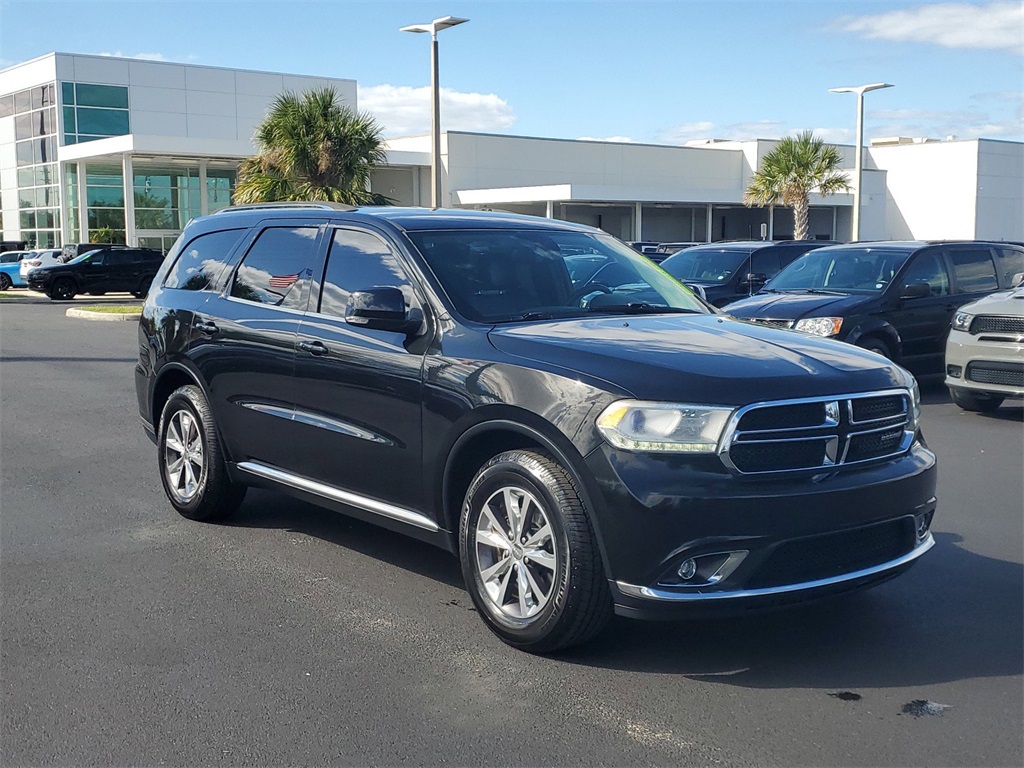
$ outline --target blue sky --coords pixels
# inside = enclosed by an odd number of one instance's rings
[[[388,137],[429,131],[429,37],[398,32],[399,27],[447,15],[469,17],[470,23],[440,33],[443,127],[544,137],[608,139],[670,144],[701,138],[774,138],[808,127],[832,141],[850,142],[854,134],[855,96],[827,93],[830,87],[885,81],[897,87],[866,95],[866,136],[900,135],[1024,140],[1024,2],[754,2],[670,0],[665,2],[567,1],[466,2],[462,0],[289,2],[262,3],[209,0],[200,3],[153,0],[127,2],[0,0],[0,63],[5,66],[53,51],[121,55],[200,64],[350,78],[359,81],[359,107],[376,115]]]

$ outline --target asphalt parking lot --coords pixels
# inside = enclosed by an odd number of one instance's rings
[[[951,404],[939,383],[925,384],[924,435],[940,457],[937,547],[907,574],[872,591],[781,612],[726,619],[654,624],[618,620],[595,643],[557,657],[535,658],[507,648],[489,633],[473,612],[455,559],[415,541],[269,492],[252,492],[231,525],[200,525],[178,517],[162,496],[154,449],[139,424],[132,374],[137,347],[135,323],[92,323],[65,318],[63,305],[0,302],[0,765],[864,765],[1022,765],[1024,649],[1024,408],[1012,402],[993,415],[967,414]]]

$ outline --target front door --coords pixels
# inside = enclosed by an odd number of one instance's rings
[[[302,424],[303,438],[296,443],[303,475],[349,492],[414,510],[422,507],[421,420],[423,351],[430,337],[368,329],[345,322],[345,306],[350,293],[376,287],[396,287],[402,290],[410,307],[422,308],[399,252],[380,235],[366,230],[338,227],[329,230],[330,245],[326,264],[308,314],[299,327],[294,391],[296,422]]]
[[[951,283],[943,253],[937,248],[920,252],[913,256],[902,277],[892,289],[894,296],[892,308],[886,314],[889,321],[896,329],[900,336],[903,354],[902,362],[916,372],[932,372],[941,369],[946,338],[955,306]],[[898,299],[903,285],[925,282],[930,287],[930,296],[920,298]]]

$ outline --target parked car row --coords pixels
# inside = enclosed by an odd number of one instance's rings
[[[28,275],[28,286],[32,290],[44,293],[51,299],[60,300],[72,299],[79,294],[102,295],[109,292],[129,292],[138,298],[144,297],[163,259],[163,255],[160,251],[149,249],[112,246],[101,246],[86,251],[66,262],[34,269]]]
[[[0,291],[5,291],[12,287],[23,287],[27,285],[26,276],[33,269],[45,265],[57,263],[56,256],[60,253],[58,249],[34,250],[13,250],[0,253]]]

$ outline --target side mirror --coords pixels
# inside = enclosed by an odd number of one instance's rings
[[[931,289],[928,283],[922,282],[909,283],[904,285],[900,295],[900,299],[912,299],[925,298],[931,295]]]
[[[742,287],[748,287],[752,290],[757,290],[764,286],[768,279],[766,274],[760,273],[749,273],[741,279],[739,285]]]
[[[699,297],[703,301],[707,302],[707,295],[704,286],[697,284],[686,283],[684,285]]]
[[[1011,278],[1010,285],[1013,289],[1024,285],[1024,271],[1019,273],[1015,273]]]
[[[346,305],[345,320],[349,324],[372,329],[403,333],[410,333],[419,326],[419,321],[410,317],[410,313],[407,309],[404,294],[400,289],[392,287],[377,287],[366,290],[351,292]]]

